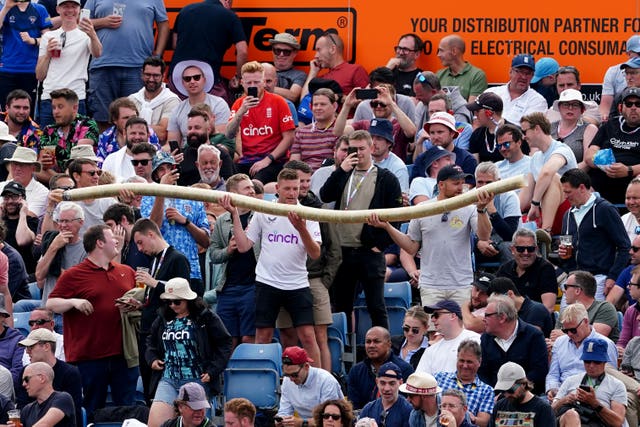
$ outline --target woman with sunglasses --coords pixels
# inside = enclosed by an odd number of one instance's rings
[[[560,121],[552,123],[551,128],[551,136],[555,139],[566,144],[570,147],[574,154],[578,163],[578,167],[584,170],[588,170],[589,166],[584,162],[584,155],[598,130],[596,126],[587,122],[583,121],[582,116],[586,109],[587,105],[583,100],[582,95],[577,89],[566,89],[560,94],[560,98],[553,103],[552,109],[559,112],[561,117]]]
[[[158,317],[154,322],[147,342],[146,359],[154,372],[151,382],[159,381],[149,416],[149,427],[156,427],[175,415],[173,404],[182,385],[191,382],[208,385],[213,395],[218,392],[218,377],[223,370],[231,354],[231,337],[218,316],[207,307],[202,298],[190,289],[188,280],[181,278],[172,278],[165,285],[165,291],[159,298],[167,303],[160,308]]]
[[[407,310],[404,318],[403,327],[403,336],[396,336],[392,337],[392,345],[395,353],[408,363],[412,365],[415,370],[424,351],[429,345],[427,334],[429,323],[429,318],[421,306],[413,306]]]
[[[352,404],[347,399],[341,399],[339,400],[328,400],[316,406],[313,411],[313,417],[316,427],[351,427],[353,424],[354,417]]]

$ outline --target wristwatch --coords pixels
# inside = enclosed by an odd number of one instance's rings
[[[185,218],[185,222],[183,224],[184,227],[186,227],[192,222],[187,218]]]
[[[486,207],[482,209],[477,209],[477,213],[481,214],[485,214],[489,211],[488,210]]]
[[[603,405],[599,404],[598,406],[594,408],[594,410],[596,413],[600,413],[604,408]]]

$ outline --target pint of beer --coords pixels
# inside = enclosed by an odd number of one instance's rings
[[[573,249],[572,239],[572,235],[561,235],[560,238],[560,243],[559,247],[564,249],[565,250],[565,254],[560,256],[561,259],[569,259],[572,257]]]
[[[14,423],[14,427],[21,427],[20,414],[20,410],[18,409],[12,409],[7,412],[8,418],[8,420]]]

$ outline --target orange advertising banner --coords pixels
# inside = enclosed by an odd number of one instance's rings
[[[299,39],[302,47],[295,61],[298,66],[307,67],[314,54],[315,41],[325,31],[335,32],[343,38],[346,47],[345,58],[362,65],[368,70],[385,65],[394,54],[393,48],[403,33],[415,33],[425,41],[425,46],[418,64],[422,69],[436,71],[442,67],[436,55],[440,38],[457,32],[466,42],[465,59],[486,71],[490,83],[503,83],[507,80],[511,57],[520,53],[532,53],[535,58],[554,57],[561,65],[572,65],[580,69],[582,83],[600,84],[607,67],[626,61],[626,40],[632,35],[640,32],[640,0],[611,4],[566,0],[561,3],[543,0],[525,6],[515,4],[509,0],[496,0],[489,2],[460,2],[454,5],[444,2],[360,0],[297,1],[289,0],[233,0],[233,8],[241,19],[249,42],[249,60],[272,62],[272,56],[268,40],[280,32],[289,32]],[[192,2],[176,0],[165,0],[172,22],[180,7]],[[232,48],[225,58],[224,75],[233,76],[234,53]]]

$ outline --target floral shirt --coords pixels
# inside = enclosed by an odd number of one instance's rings
[[[39,146],[36,151],[39,151],[41,147],[50,146],[56,146],[55,150],[57,166],[55,169],[59,173],[65,170],[66,164],[70,157],[70,153],[72,148],[77,145],[79,140],[84,139],[90,139],[94,141],[94,147],[97,143],[98,139],[98,127],[96,122],[89,117],[78,114],[71,124],[69,133],[65,135],[59,125],[53,124],[46,126],[43,130],[43,134],[41,137]]]
[[[17,141],[17,145],[29,148],[36,149],[40,142],[40,139],[43,133],[38,124],[30,118],[24,123],[22,128],[20,132],[16,137]],[[6,123],[7,113],[0,113],[0,119]]]
[[[121,148],[118,143],[117,138],[117,129],[115,125],[105,130],[99,137],[97,152],[97,156],[104,161],[108,155],[117,151]],[[162,149],[161,148],[158,137],[154,130],[149,126],[149,142],[158,150]]]

